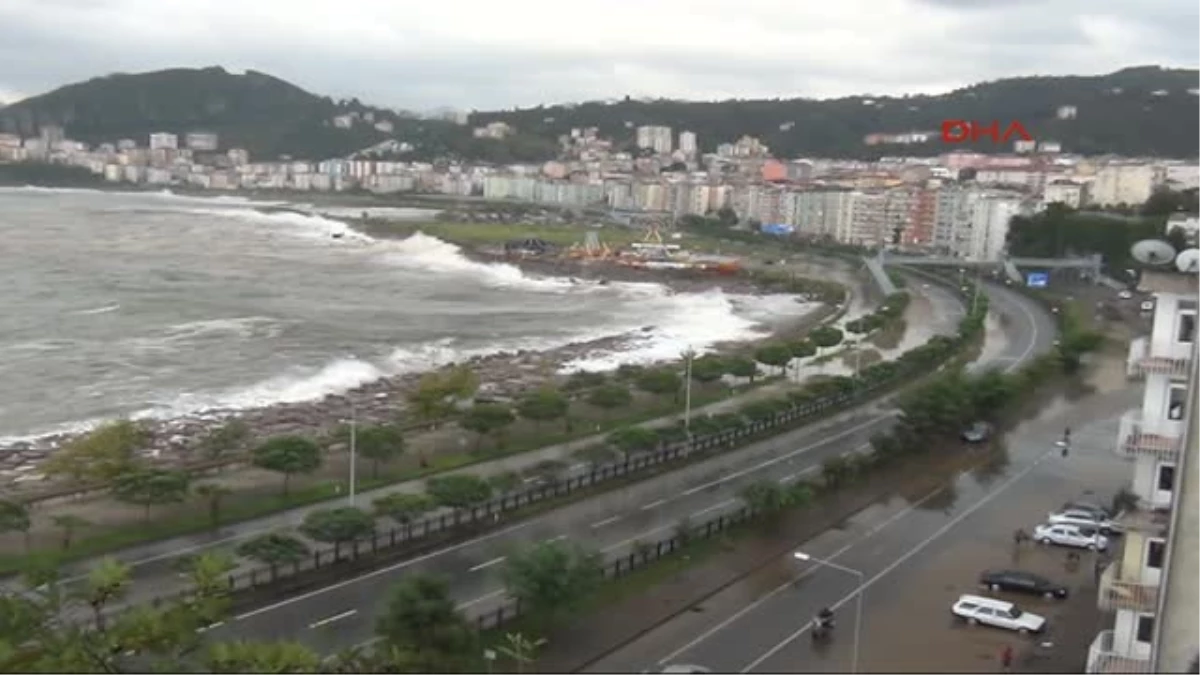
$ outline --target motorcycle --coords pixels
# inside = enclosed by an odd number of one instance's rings
[[[811,634],[813,642],[828,640],[832,633],[835,623],[832,618],[824,619],[819,617],[814,619],[812,623]]]

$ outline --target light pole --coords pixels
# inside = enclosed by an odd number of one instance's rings
[[[357,460],[356,435],[356,406],[352,398],[350,404],[351,408],[350,427],[350,444],[349,485],[348,498],[350,507],[355,505],[356,489],[356,466]]]
[[[689,445],[691,441],[690,424],[691,402],[692,371],[694,352],[690,346],[684,354],[685,360],[685,397],[684,428],[686,437]]]
[[[796,559],[802,561],[808,561],[840,571],[855,576],[858,581],[858,587],[855,592],[856,601],[855,620],[853,632],[852,660],[851,673],[858,674],[862,612],[862,599],[865,588],[864,580],[865,576],[861,571],[840,565],[831,561],[813,557],[797,550],[792,556]]]

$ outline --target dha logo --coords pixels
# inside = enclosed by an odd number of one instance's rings
[[[1006,143],[1015,137],[1020,140],[1033,141],[1032,137],[1019,121],[1011,121],[1001,134],[1001,123],[994,120],[985,126],[981,122],[962,120],[944,120],[941,126],[941,137],[943,142],[950,143],[976,142],[985,137],[991,138],[994,143]]]

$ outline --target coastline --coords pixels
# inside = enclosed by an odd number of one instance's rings
[[[404,418],[408,394],[414,390],[423,374],[446,367],[387,376],[352,389],[318,399],[239,410],[213,410],[167,419],[142,419],[152,439],[141,454],[158,466],[179,467],[196,464],[199,459],[193,451],[196,441],[233,418],[248,424],[253,441],[284,434],[325,434],[350,417],[352,408],[361,424],[391,423]],[[480,394],[500,399],[513,398],[525,391],[550,382],[561,385],[567,376],[557,373],[564,365],[596,351],[619,352],[643,331],[637,330],[542,350],[507,351],[473,357],[458,362],[472,369],[480,379]],[[697,293],[715,289],[741,295],[770,293],[746,275],[719,276],[634,269],[615,265],[529,259],[511,259],[473,247],[459,245],[463,255],[479,262],[512,265],[533,276],[661,284],[677,293]],[[61,433],[0,445],[0,482],[5,493],[41,492],[51,484],[37,473],[37,464],[79,433]],[[828,315],[830,306],[795,296],[802,311],[772,326],[764,325],[762,338],[714,345],[708,352],[726,352],[778,336],[804,331]]]

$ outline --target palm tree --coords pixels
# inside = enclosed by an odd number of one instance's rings
[[[61,529],[63,534],[62,545],[63,551],[68,550],[71,546],[75,532],[79,529],[87,526],[92,523],[86,519],[74,514],[64,514],[51,517],[53,524]]]
[[[211,528],[216,529],[220,526],[221,507],[223,498],[232,492],[231,488],[218,484],[210,484],[206,483],[195,486],[195,494],[203,499],[207,500],[210,523]]]

